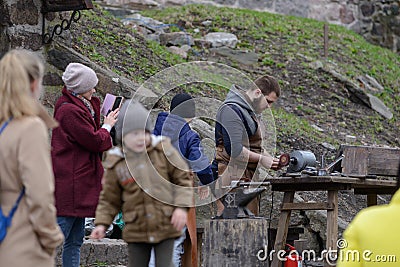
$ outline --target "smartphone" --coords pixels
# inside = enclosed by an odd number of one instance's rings
[[[117,96],[110,94],[107,93],[104,100],[103,104],[101,108],[101,114],[105,116],[106,116],[112,111],[113,111],[121,106],[124,98],[121,96]]]
[[[112,107],[111,111],[113,111],[121,107],[123,99],[123,97],[121,96],[117,96]]]

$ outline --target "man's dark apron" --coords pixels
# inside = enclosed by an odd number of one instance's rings
[[[221,188],[221,186],[227,186],[233,181],[237,180],[249,182],[247,181],[258,180],[259,174],[257,168],[258,162],[253,163],[240,161],[238,160],[232,159],[226,151],[222,142],[220,142],[216,149],[216,159],[218,163],[218,170],[219,182],[217,182],[216,188]],[[248,138],[248,140],[243,140],[243,145],[251,151],[260,154],[263,152],[261,147],[262,141],[262,135],[260,127],[260,123],[258,119],[252,114],[252,118],[257,122],[257,128],[256,133]],[[256,215],[258,215],[258,199],[256,199],[249,203],[247,207]]]

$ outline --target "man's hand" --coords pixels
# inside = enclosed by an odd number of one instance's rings
[[[99,225],[95,227],[92,232],[90,236],[90,238],[95,239],[101,239],[105,237],[105,235],[106,227],[103,225]]]
[[[275,158],[268,154],[261,154],[260,157],[260,161],[259,161],[261,165],[265,168],[274,170],[278,170],[279,168],[279,159]]]
[[[270,169],[274,170],[275,171],[279,170],[281,168],[279,163],[279,159],[277,158],[273,158],[273,162]]]
[[[184,209],[180,208],[176,208],[173,213],[171,219],[171,223],[174,227],[176,230],[181,231],[186,224],[187,220],[187,211]]]

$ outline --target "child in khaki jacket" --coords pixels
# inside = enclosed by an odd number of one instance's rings
[[[107,228],[112,222],[116,214],[122,209],[125,225],[122,235],[124,240],[128,243],[129,267],[136,266],[148,266],[151,250],[154,246],[156,257],[156,266],[172,266],[172,256],[174,239],[180,236],[187,219],[187,207],[192,205],[193,194],[187,165],[170,143],[169,139],[164,137],[157,137],[150,134],[151,127],[148,118],[148,111],[139,103],[126,101],[121,109],[116,127],[116,142],[122,147],[116,147],[108,152],[104,164],[106,171],[104,176],[103,187],[96,212],[95,227],[90,237],[97,239],[103,238]]]

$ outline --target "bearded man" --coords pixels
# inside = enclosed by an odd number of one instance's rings
[[[246,181],[257,180],[258,175],[257,166],[259,165],[267,169],[277,170],[279,165],[279,160],[264,152],[261,146],[263,134],[260,127],[260,116],[263,111],[269,108],[279,98],[281,91],[279,84],[275,78],[271,76],[266,75],[259,78],[254,81],[255,86],[249,86],[250,88],[243,89],[236,85],[232,86],[225,100],[217,112],[215,130],[216,154],[214,164],[218,166],[219,185],[225,186],[229,185],[231,181],[236,180]],[[256,215],[258,215],[258,200],[256,199],[249,203],[247,207]],[[220,217],[224,208],[222,202],[217,200],[217,217]]]

